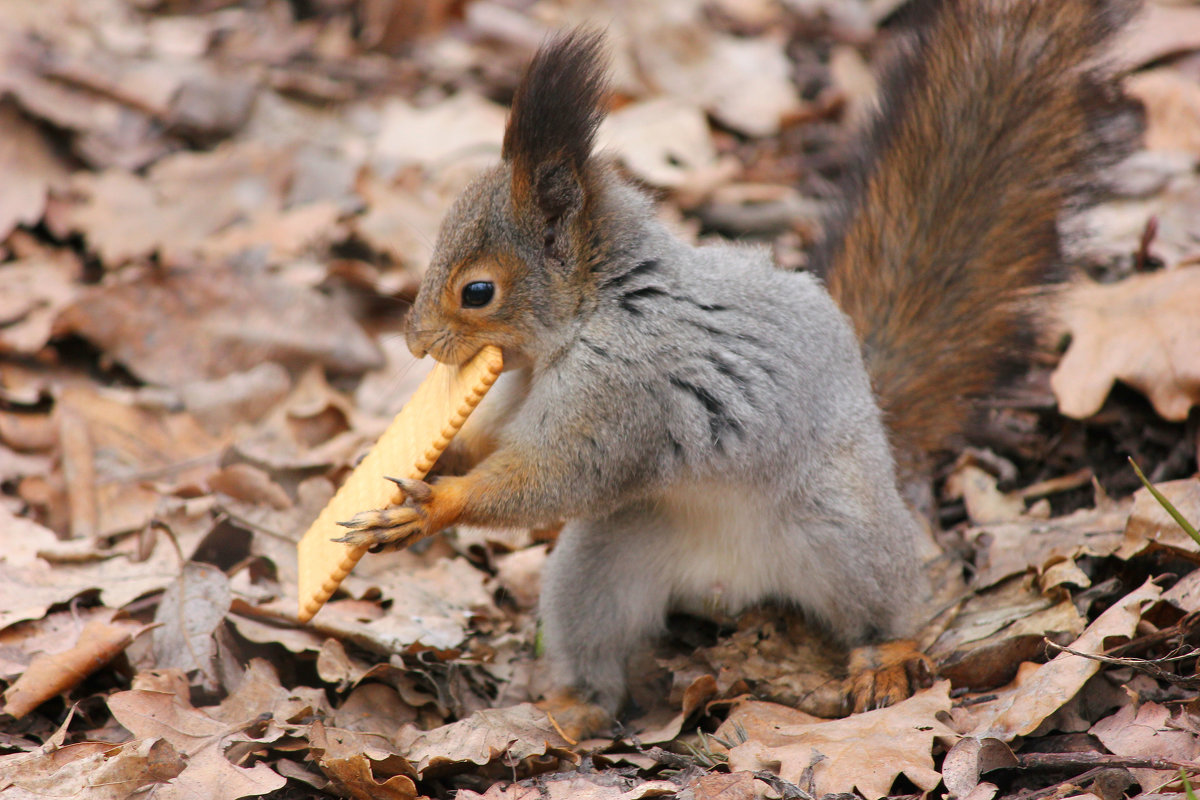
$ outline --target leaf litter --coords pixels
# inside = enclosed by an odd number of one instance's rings
[[[1088,214],[1069,254],[1079,276],[1062,298],[1061,343],[1048,343],[1016,399],[991,409],[981,444],[945,470],[938,502],[944,558],[931,565],[940,592],[922,637],[944,680],[895,707],[844,717],[844,655],[787,609],[759,608],[736,619],[674,620],[669,638],[639,658],[635,706],[616,737],[572,744],[532,705],[548,684],[536,655],[538,579],[555,531],[458,531],[410,551],[367,557],[311,626],[295,625],[295,540],[424,374],[403,347],[403,321],[448,205],[468,179],[498,156],[505,110],[521,66],[548,29],[582,20],[610,20],[619,103],[599,135],[611,158],[659,196],[661,213],[687,237],[727,234],[771,245],[782,264],[802,264],[845,154],[838,147],[871,104],[873,77],[897,3],[744,3],[671,0],[613,15],[592,3],[539,2],[242,4],[113,0],[9,4],[0,26],[0,165],[8,187],[0,200],[0,682],[0,798],[115,797],[803,798],[852,793],[870,800],[928,793],[964,798],[1184,796],[1179,773],[1200,774],[1195,643],[1200,612],[1200,549],[1131,475],[1123,454],[1134,453],[1159,490],[1191,521],[1200,521],[1194,295],[1200,126],[1195,9],[1156,3],[1118,47],[1149,120],[1145,149],[1113,171],[1113,197]]]

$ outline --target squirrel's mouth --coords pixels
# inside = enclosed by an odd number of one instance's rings
[[[407,338],[408,347],[415,357],[420,358],[428,356],[441,363],[451,366],[460,366],[472,358],[483,347],[481,343],[466,341],[449,329],[429,331],[409,331]]]

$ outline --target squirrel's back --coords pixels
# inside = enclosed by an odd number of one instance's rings
[[[873,384],[900,462],[947,448],[969,421],[969,398],[987,393],[1007,372],[1031,333],[1030,289],[1055,279],[1061,260],[1059,216],[1086,203],[1104,168],[1126,154],[1139,128],[1139,116],[1121,96],[1102,59],[1107,44],[1137,8],[1134,0],[946,0],[916,8],[913,40],[883,79],[881,111],[858,150],[864,157],[850,170],[849,191],[841,215],[831,222],[814,267],[859,334]]]

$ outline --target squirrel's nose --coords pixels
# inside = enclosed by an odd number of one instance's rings
[[[428,354],[427,337],[421,336],[419,331],[412,330],[411,323],[406,332],[406,343],[410,351],[417,358],[422,358]]]

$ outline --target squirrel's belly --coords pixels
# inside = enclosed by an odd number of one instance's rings
[[[677,488],[661,499],[660,509],[668,518],[668,533],[676,556],[670,560],[673,605],[676,609],[698,614],[735,613],[778,592],[787,565],[771,547],[780,524],[771,502],[728,485],[707,484]]]

